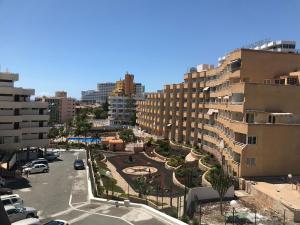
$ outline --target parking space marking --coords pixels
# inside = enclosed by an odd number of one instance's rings
[[[71,192],[69,200],[69,206],[76,211],[78,211],[83,212],[88,214],[88,216],[91,215],[98,215],[102,216],[116,219],[121,220],[130,225],[135,225],[129,221],[126,220],[126,219],[119,217],[105,214],[99,213],[96,212],[98,210],[102,208],[102,210],[104,206],[105,208],[105,205],[102,205],[98,207],[97,208],[90,211],[83,210],[73,206],[71,202],[72,202],[72,192]],[[72,222],[69,221],[70,224],[74,223],[78,221],[80,220],[74,220],[79,218],[74,218],[74,219],[70,221]],[[83,219],[87,217],[86,215]],[[95,212],[93,212],[94,210]],[[82,216],[83,218],[83,215]]]
[[[59,216],[64,215],[74,210],[74,209],[75,208],[77,208],[85,206],[91,203],[87,202],[84,202],[79,205],[77,205],[72,208],[67,208],[69,209],[53,214],[49,216],[51,217],[55,217]]]

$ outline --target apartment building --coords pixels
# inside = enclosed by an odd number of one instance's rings
[[[0,162],[6,161],[4,159],[13,154],[20,149],[34,147],[46,147],[48,144],[48,133],[49,129],[48,124],[49,117],[48,112],[48,103],[44,102],[36,102],[30,101],[30,97],[35,93],[34,89],[25,89],[17,87],[14,87],[14,82],[19,80],[19,75],[12,73],[6,72],[4,73],[0,73]],[[3,168],[4,164],[0,163]]]
[[[98,103],[102,104],[108,101],[108,97],[112,92],[115,88],[115,83],[111,82],[106,82],[108,83],[98,83],[97,86],[97,90],[93,90],[83,91],[81,93],[81,101],[85,103]]]
[[[75,104],[76,100],[67,96],[67,92],[61,91],[55,92],[55,96],[51,97],[44,96],[42,97],[38,97],[37,96],[36,101],[48,102],[48,109],[50,117],[50,122],[53,123],[63,123],[70,119],[72,119],[75,115]]]
[[[110,126],[115,126],[130,125],[134,123],[136,112],[136,101],[142,99],[144,94],[144,86],[140,83],[134,83],[134,75],[127,73],[126,72],[124,80],[117,81],[115,88],[112,93],[108,98],[109,108],[109,122]]]
[[[300,88],[299,84],[300,72],[300,54],[296,51],[294,42],[279,41],[263,44],[269,48],[256,47],[252,49],[238,49],[220,58],[216,69],[211,65],[202,65],[192,69],[184,75],[184,82],[177,84],[165,85],[162,93],[148,93],[143,101],[138,101],[137,114],[137,122],[143,130],[182,143],[197,146],[203,150],[212,153],[229,173],[241,177],[274,176],[286,176],[290,173],[296,175],[300,175]]]

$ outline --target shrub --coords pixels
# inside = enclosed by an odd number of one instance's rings
[[[181,219],[183,222],[188,223],[189,223],[189,217],[185,214],[184,214]]]

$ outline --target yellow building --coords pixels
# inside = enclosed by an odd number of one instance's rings
[[[177,142],[196,146],[215,155],[219,162],[223,162],[223,167],[231,174],[241,177],[264,176],[286,176],[290,173],[300,175],[300,89],[299,85],[300,67],[300,54],[286,46],[287,51],[265,50],[239,49],[220,59],[219,64],[215,69],[210,65],[202,65],[184,75],[184,82],[177,84],[165,85],[162,93],[151,93],[147,95],[144,101],[139,101],[137,111],[137,122],[142,129],[162,137],[171,139]]]

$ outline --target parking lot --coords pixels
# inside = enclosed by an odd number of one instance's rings
[[[24,200],[24,206],[28,206],[36,208],[39,216],[42,222],[47,222],[52,219],[62,219],[67,221],[71,224],[78,225],[115,225],[120,224],[143,225],[150,224],[157,225],[170,224],[156,217],[144,209],[136,208],[118,207],[104,203],[89,203],[87,193],[87,170],[73,170],[73,161],[78,158],[85,160],[85,151],[69,151],[67,152],[62,152],[59,160],[49,163],[50,171],[49,173],[32,174],[27,178],[9,181],[8,186],[14,189],[14,193],[19,194]]]

